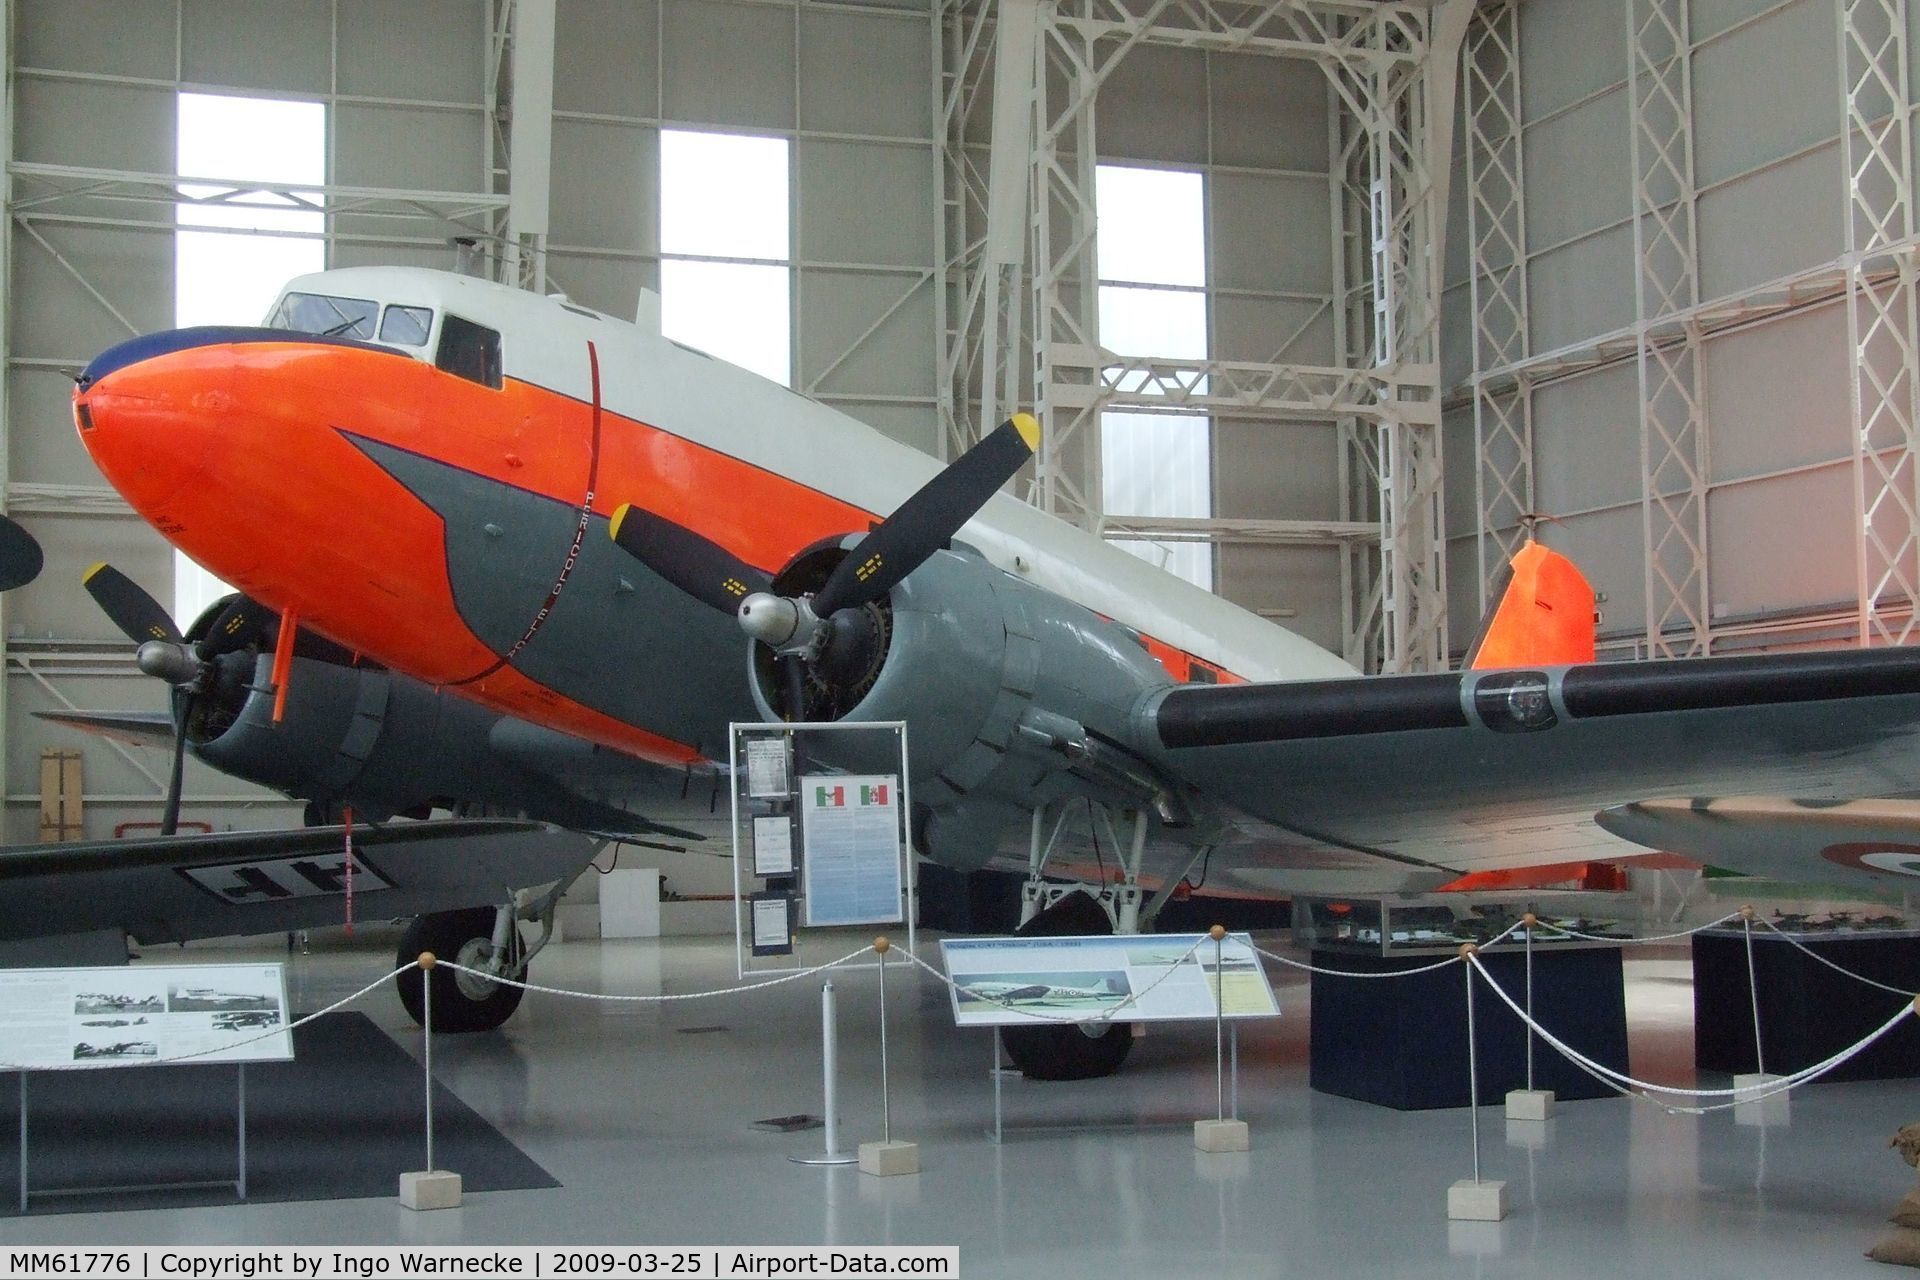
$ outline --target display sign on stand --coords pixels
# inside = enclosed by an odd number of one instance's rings
[[[1031,1025],[1111,1012],[1122,1022],[1240,1019],[1278,1016],[1279,1004],[1247,933],[1229,933],[1218,945],[1205,934],[944,939],[940,943],[949,978],[953,1014],[957,1026]]]
[[[911,807],[904,722],[738,723],[729,727],[738,972],[745,977],[755,957],[794,955],[801,928],[904,924],[909,949],[915,943],[914,886],[906,823]]]
[[[193,1054],[196,1062],[281,1061],[294,1057],[289,1036],[260,1034],[288,1024],[283,965],[201,965],[23,969],[0,971],[0,1056],[8,1068],[128,1067]]]

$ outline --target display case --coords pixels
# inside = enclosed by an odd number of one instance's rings
[[[1632,937],[1633,895],[1621,892],[1516,890],[1368,896],[1297,895],[1293,900],[1293,931],[1296,944],[1307,950],[1388,956],[1448,953],[1466,943],[1487,943],[1533,911],[1542,926],[1535,930],[1534,945],[1559,948],[1617,944]],[[1514,934],[1514,941],[1524,941],[1524,927]],[[1587,936],[1577,938],[1562,930]]]

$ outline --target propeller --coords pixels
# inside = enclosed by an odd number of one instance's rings
[[[773,579],[700,534],[628,503],[616,512],[610,529],[614,540],[624,551],[695,599],[736,616],[747,634],[774,649],[781,669],[784,712],[790,720],[804,719],[810,677],[831,687],[869,677],[876,668],[885,636],[885,621],[870,609],[947,542],[1027,460],[1038,446],[1040,424],[1030,415],[1017,413],[907,499],[840,560],[814,595],[786,596],[774,593]]]
[[[44,559],[42,549],[32,535],[10,518],[0,514],[0,592],[10,591],[26,585],[35,580],[43,567]]]
[[[217,676],[217,658],[247,648],[263,636],[267,614],[259,605],[240,594],[231,598],[197,642],[189,645],[165,608],[139,585],[104,561],[91,567],[83,577],[83,587],[121,631],[139,646],[135,658],[141,671],[171,684],[176,702],[173,753],[162,821],[162,835],[176,834],[182,791],[186,738],[196,699],[210,690]],[[0,538],[0,556],[5,552]]]

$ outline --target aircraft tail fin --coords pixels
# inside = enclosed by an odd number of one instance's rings
[[[1590,663],[1595,657],[1595,592],[1573,561],[1530,539],[1513,557],[1504,573],[1498,594],[1466,656],[1464,665],[1471,670]]]

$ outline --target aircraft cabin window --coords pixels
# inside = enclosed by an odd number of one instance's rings
[[[268,318],[266,327],[327,336],[338,336],[368,341],[373,339],[380,308],[375,301],[294,292],[285,295]]]
[[[500,336],[498,332],[448,313],[444,318],[435,363],[442,370],[495,389],[502,387]]]
[[[381,323],[379,337],[381,342],[418,347],[426,344],[431,327],[433,312],[427,308],[396,305],[388,305],[385,310]]]

